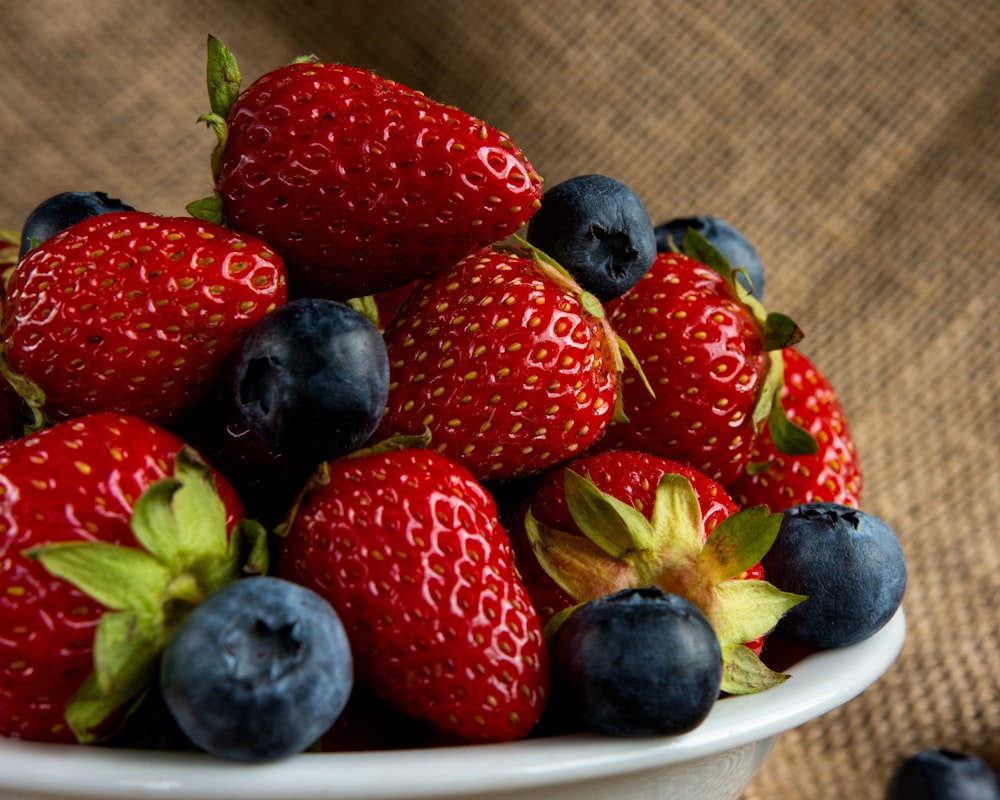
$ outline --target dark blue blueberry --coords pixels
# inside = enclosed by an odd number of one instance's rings
[[[186,617],[169,640],[162,659],[160,681],[164,701],[184,734],[198,747],[214,755],[238,761],[268,761],[286,757],[307,749],[335,722],[346,705],[353,686],[353,663],[347,637],[338,615],[327,602],[312,591],[291,582],[271,577],[249,577],[227,584],[209,596]]]
[[[528,242],[556,260],[574,277],[581,286],[603,302],[626,293],[652,266],[656,253],[655,235],[648,213],[635,192],[617,180],[601,175],[581,175],[556,185],[544,193],[540,207],[530,220],[526,235]]]
[[[716,633],[701,611],[685,598],[653,588],[629,589],[583,604],[562,623],[552,641],[557,690],[588,727],[609,735],[628,737],[672,735],[690,731],[705,719],[719,695],[722,677],[722,653]]]
[[[785,511],[776,541],[762,561],[768,580],[782,590],[806,595],[807,599],[788,612],[778,623],[777,631],[787,639],[822,649],[846,646],[866,639],[885,625],[898,609],[903,597],[907,581],[907,564],[899,541],[893,530],[881,519],[860,510],[835,503],[818,502],[797,506]]]
[[[670,220],[655,227],[657,248],[659,252],[684,251],[683,244],[687,230],[691,228],[702,235],[726,260],[733,269],[741,268],[746,271],[746,275],[739,275],[744,287],[751,291],[759,301],[763,298],[765,282],[764,268],[757,251],[744,234],[725,221],[715,217],[704,214]]]
[[[349,453],[366,442],[377,427],[385,409],[388,393],[388,357],[381,333],[364,315],[339,302],[322,299],[298,299],[278,308],[256,324],[243,343],[235,375],[235,401],[239,415],[251,431],[277,453],[314,464]]]
[[[57,233],[84,219],[104,213],[136,210],[130,206],[102,192],[65,192],[53,196],[43,201],[29,214],[22,228],[19,258],[23,258],[28,251]]]
[[[904,760],[890,781],[885,800],[1000,800],[1000,779],[995,771],[983,760],[971,754],[943,748],[935,748],[920,751]]]

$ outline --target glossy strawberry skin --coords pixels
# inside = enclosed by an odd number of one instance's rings
[[[166,425],[206,393],[226,357],[235,350],[250,327],[288,297],[284,264],[265,243],[192,218],[160,217],[143,212],[119,212],[88,218],[41,244],[19,263],[8,286],[3,341],[13,368],[39,385],[46,395],[45,411],[54,421],[99,412],[124,413]]]
[[[431,431],[431,447],[471,470],[478,479],[503,479],[537,472],[583,452],[603,434],[614,412],[618,380],[609,334],[604,322],[585,311],[578,296],[538,270],[533,261],[512,253],[481,251],[414,289],[400,308],[385,334],[390,364],[388,408],[380,430],[383,437],[394,433],[419,434],[425,427]]]
[[[171,473],[173,460],[184,443],[171,433],[136,418],[112,414],[97,414],[61,423],[25,438],[0,445],[0,736],[47,742],[72,742],[76,740],[63,719],[63,708],[92,670],[92,637],[105,607],[62,580],[51,576],[40,563],[24,556],[26,549],[43,544],[81,540],[98,541],[137,546],[129,525],[134,502],[149,484]],[[221,477],[215,476],[231,525],[243,514],[238,498]]]
[[[420,93],[361,68],[312,61],[288,65],[261,76],[239,96],[228,114],[228,135],[217,179],[227,226],[264,237],[288,261],[293,292],[343,299],[389,290],[451,264],[476,249],[515,233],[539,206],[542,184],[529,162],[507,136],[461,110],[432,101]]]
[[[537,520],[547,526],[582,536],[567,506],[563,489],[563,475],[566,470],[589,476],[601,491],[643,512],[647,518],[651,516],[658,480],[667,473],[680,474],[690,481],[698,497],[703,519],[704,539],[726,518],[738,510],[737,505],[721,485],[687,465],[636,451],[607,451],[583,456],[548,474],[535,491],[523,501],[519,516],[521,524],[510,523],[510,534],[523,578],[544,624],[561,610],[574,603],[546,573],[535,557],[523,526],[523,515],[529,507]],[[758,565],[744,575],[748,578],[761,578],[764,572]]]
[[[525,737],[538,720],[549,690],[549,663],[538,617],[516,572],[508,536],[498,522],[494,501],[466,470],[427,450],[402,450],[342,459],[329,464],[327,476],[305,495],[279,548],[277,575],[304,584],[326,597],[344,621],[354,651],[358,677],[379,697],[409,716],[428,721],[437,729],[469,741],[502,741]]]
[[[755,443],[750,460],[756,464],[770,464],[763,472],[742,475],[728,489],[741,506],[766,505],[775,513],[801,504],[824,501],[860,508],[863,478],[858,454],[844,410],[834,389],[823,373],[798,349],[790,346],[782,351],[784,362],[784,386],[780,395],[788,418],[812,434],[819,448],[815,454],[794,456],[779,452],[773,445],[769,432],[765,430]]]
[[[687,256],[675,253],[659,253],[652,268],[628,294],[608,304],[608,315],[614,328],[633,350],[656,396],[650,395],[631,366],[626,365],[622,403],[630,422],[612,425],[602,446],[639,450],[691,465],[724,485],[734,481],[748,461],[757,432],[752,414],[769,364],[760,327],[721,275]]]

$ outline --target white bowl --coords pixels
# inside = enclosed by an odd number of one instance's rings
[[[225,762],[206,755],[123,750],[65,745],[45,745],[0,739],[0,800],[157,799],[220,800],[224,798],[292,800],[413,800],[417,798],[484,798],[518,800],[583,800],[641,798],[665,800],[732,800],[746,788],[781,734],[846,703],[877,681],[897,657],[905,638],[905,618],[901,609],[885,628],[866,641],[848,648],[812,653],[786,670],[793,678],[761,694],[719,700],[704,723],[690,733],[678,737],[631,740],[584,734],[533,739],[514,743],[400,751],[301,755],[272,764],[250,765]]]

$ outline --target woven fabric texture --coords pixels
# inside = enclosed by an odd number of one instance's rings
[[[367,67],[476,114],[512,135],[550,186],[580,172],[610,174],[638,191],[655,222],[696,212],[721,216],[751,236],[768,270],[767,306],[793,315],[807,332],[801,348],[833,382],[847,411],[866,473],[864,506],[896,528],[909,559],[908,638],[900,658],[883,679],[852,703],[783,737],[744,797],[749,799],[881,798],[888,775],[902,756],[930,745],[970,750],[1000,769],[1000,527],[1000,284],[990,270],[1000,248],[1000,7],[996,0],[765,0],[754,2],[653,0],[356,2],[175,0],[169,2],[5,0],[0,40],[3,175],[0,226],[16,228],[40,199],[66,189],[101,189],[157,213],[183,213],[185,203],[209,193],[212,134],[196,121],[208,106],[204,85],[205,41],[211,32],[239,57],[245,82],[304,53]]]

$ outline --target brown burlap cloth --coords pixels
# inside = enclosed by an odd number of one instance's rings
[[[765,0],[759,3],[622,1],[274,2],[4,0],[0,19],[1,225],[14,228],[40,199],[65,189],[103,189],[147,210],[173,214],[208,191],[211,134],[194,120],[208,107],[203,82],[206,36],[212,32],[237,53],[246,81],[305,52],[370,68],[476,114],[512,135],[550,185],[581,172],[609,173],[636,189],[656,222],[693,212],[721,215],[753,238],[768,269],[767,307],[793,314],[807,333],[801,348],[828,374],[847,409],[866,472],[865,507],[894,525],[910,563],[907,644],[891,671],[860,698],[782,738],[746,798],[878,798],[898,758],[922,747],[945,745],[974,752],[1000,769],[1000,347],[1000,286],[995,271],[1000,245],[1000,4],[994,0]]]

